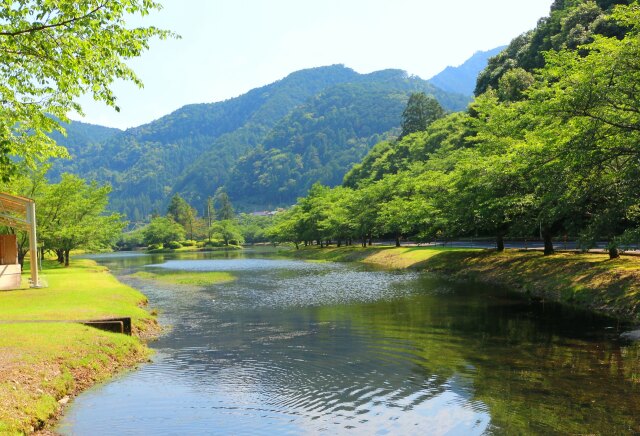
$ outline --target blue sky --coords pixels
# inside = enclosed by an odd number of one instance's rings
[[[181,35],[183,39],[152,42],[150,50],[141,57],[129,62],[146,86],[142,90],[129,83],[117,83],[114,87],[121,113],[84,97],[81,101],[86,117],[70,116],[86,122],[121,128],[137,126],[154,120],[186,104],[219,101],[240,95],[253,88],[270,83],[300,69],[340,63],[362,73],[388,68],[398,68],[428,79],[449,65],[459,65],[478,50],[488,50],[507,43],[514,37],[534,27],[540,17],[547,16],[552,0],[328,0],[318,1],[296,0],[159,0],[164,6],[163,10],[131,23],[153,25],[172,30]]]

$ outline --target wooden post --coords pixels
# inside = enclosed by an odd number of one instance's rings
[[[32,287],[40,287],[38,271],[37,237],[36,228],[35,202],[29,202],[26,207],[27,211],[27,221],[29,228],[29,245],[30,261],[31,273]]]

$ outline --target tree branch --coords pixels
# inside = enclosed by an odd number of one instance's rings
[[[0,36],[7,36],[12,37],[22,35],[20,34],[32,33],[48,29],[53,28],[64,26],[70,24],[88,17],[103,8],[106,4],[102,4],[97,7],[88,13],[81,16],[71,18],[57,23],[49,24],[45,24],[27,29],[20,30],[11,32],[0,32]]]

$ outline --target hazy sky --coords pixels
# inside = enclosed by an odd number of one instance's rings
[[[137,126],[154,120],[186,104],[219,101],[240,95],[253,88],[271,83],[299,69],[334,64],[343,64],[361,73],[390,68],[402,69],[427,80],[449,65],[458,66],[478,50],[487,50],[506,44],[517,35],[534,27],[539,18],[548,15],[552,0],[212,0],[158,0],[164,5],[164,9],[145,18],[142,23],[172,30],[181,35],[183,39],[152,42],[150,50],[130,63],[145,84],[144,90],[127,83],[119,83],[114,87],[121,113],[89,99],[80,100],[86,112],[85,122],[123,128]]]

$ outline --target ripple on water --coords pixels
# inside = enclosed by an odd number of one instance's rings
[[[175,326],[171,332],[153,345],[158,350],[153,363],[78,398],[59,429],[62,434],[313,434],[317,433],[388,434],[481,434],[502,428],[492,421],[488,406],[477,399],[478,391],[486,398],[493,390],[501,395],[520,386],[517,379],[500,380],[511,376],[509,355],[520,353],[512,360],[523,366],[536,358],[536,349],[526,348],[532,343],[543,351],[548,337],[536,344],[537,335],[526,335],[535,327],[527,316],[509,316],[510,306],[498,306],[499,312],[491,312],[487,302],[469,293],[460,296],[455,285],[428,282],[415,273],[395,273],[337,264],[323,264],[263,259],[170,261],[153,267],[197,271],[230,271],[238,280],[199,289],[145,282],[144,289],[152,304]],[[499,355],[479,346],[494,347],[508,345]],[[556,366],[546,375],[551,377],[563,367]],[[565,384],[569,377],[556,378]],[[575,362],[567,356],[562,362]]]

